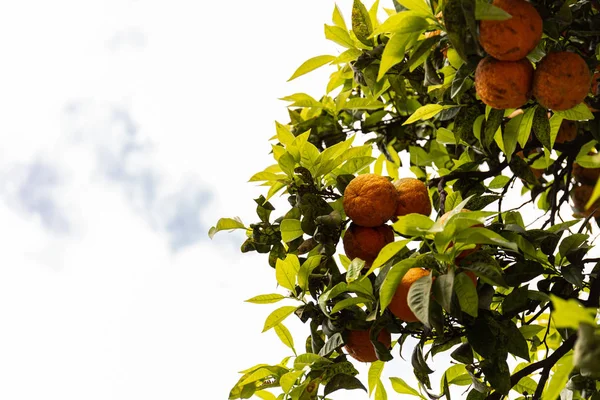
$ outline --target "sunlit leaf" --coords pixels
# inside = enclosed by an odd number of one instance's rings
[[[288,80],[288,82],[296,78],[327,64],[328,64],[336,58],[335,56],[327,55],[322,55],[313,57],[303,63],[294,73]]]
[[[209,237],[212,239],[217,232],[225,230],[247,229],[239,218],[222,218],[217,222],[216,226],[210,228],[209,233]]]
[[[267,318],[264,325],[262,332],[265,332],[280,323],[296,310],[298,308],[295,306],[283,306],[273,311]]]
[[[275,303],[281,300],[286,298],[286,297],[280,294],[266,294],[262,295],[259,295],[246,300],[244,301],[247,302],[257,304],[268,304]]]

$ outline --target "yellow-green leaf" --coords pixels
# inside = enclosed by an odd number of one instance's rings
[[[300,267],[299,261],[297,256],[293,254],[288,254],[285,260],[277,259],[276,264],[276,279],[279,285],[292,291],[295,289],[296,278],[298,274]]]
[[[382,56],[377,79],[378,81],[382,79],[390,68],[402,61],[405,57],[405,52],[407,44],[414,40],[419,34],[401,33],[395,33],[389,40],[385,46]]]
[[[405,381],[400,378],[396,377],[391,377],[390,379],[392,386],[393,389],[398,393],[402,394],[406,394],[418,397],[422,397],[419,392],[414,389],[408,385]]]
[[[287,147],[288,146],[292,144],[295,138],[295,137],[291,131],[284,125],[276,121],[276,125],[277,139],[278,139],[280,143]]]
[[[337,4],[334,7],[334,9],[332,19],[334,25],[347,31],[347,27],[343,16]]]
[[[596,308],[584,308],[577,300],[573,299],[565,300],[551,294],[550,297],[555,309],[552,313],[552,319],[557,328],[569,328],[578,329],[580,323],[587,323],[592,325],[596,324],[595,318],[596,312]]]
[[[446,109],[457,107],[452,105],[428,104],[423,106],[422,106],[413,113],[403,124],[404,125],[410,124],[416,121],[421,120],[425,120],[429,119],[433,117],[442,111]]]
[[[360,0],[354,0],[353,4],[352,13],[352,28],[354,33],[359,41],[368,46],[372,46],[372,41],[369,37],[373,30],[372,24],[370,18],[368,11],[364,5]]]
[[[269,392],[265,390],[261,390],[254,393],[254,395],[258,396],[260,399],[265,400],[277,400],[277,397],[270,392]]]
[[[210,228],[209,233],[209,237],[212,239],[217,232],[224,230],[247,229],[239,218],[222,218],[217,222],[216,226]]]
[[[325,24],[324,29],[326,38],[344,47],[349,48],[353,48],[355,47],[354,43],[347,30],[341,28],[337,26],[332,26]]]
[[[368,372],[368,377],[369,395],[371,395],[377,384],[380,380],[381,375],[385,365],[384,361],[379,361],[372,362]]]
[[[591,195],[588,201],[585,206],[585,210],[587,210],[591,208],[594,204],[600,197],[600,180],[597,180]]]
[[[244,301],[247,302],[257,304],[268,304],[275,303],[281,300],[286,298],[286,297],[280,294],[266,294],[262,295],[259,295],[246,300]]]
[[[554,372],[542,394],[542,400],[553,400],[558,398],[560,393],[565,387],[569,379],[569,375],[573,368],[573,353],[571,352],[561,358],[554,367]]]
[[[277,335],[283,344],[288,347],[292,349],[295,355],[296,352],[294,348],[294,341],[292,336],[289,330],[281,323],[280,323],[276,325],[275,324],[274,329]]]
[[[287,243],[297,238],[302,237],[303,233],[301,226],[301,222],[296,219],[285,219],[281,221],[280,229],[281,235],[282,240]]]
[[[376,269],[380,267],[388,261],[407,245],[407,244],[411,242],[411,239],[406,239],[404,240],[396,241],[388,244],[381,250],[368,271],[364,276],[367,276]]]
[[[425,16],[429,16],[432,17],[433,15],[431,8],[424,0],[397,0],[400,4],[406,8],[415,12],[419,12]]]
[[[336,56],[326,55],[321,55],[309,59],[302,64],[301,65],[288,80],[288,82],[296,78],[327,64],[336,59]]]
[[[273,311],[270,315],[269,315],[265,321],[264,327],[262,332],[265,332],[282,322],[284,320],[298,308],[294,306],[283,306]]]

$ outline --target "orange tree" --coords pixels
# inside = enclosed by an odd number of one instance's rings
[[[600,339],[596,317],[600,300],[599,259],[593,257],[593,233],[600,206],[598,143],[600,126],[593,113],[600,108],[596,70],[600,56],[600,6],[596,0],[496,0],[394,0],[385,20],[378,19],[379,1],[369,8],[355,0],[348,23],[335,6],[332,25],[325,25],[325,37],[345,49],[338,56],[320,55],[303,62],[291,79],[327,65],[334,70],[320,99],[299,92],[288,96],[289,122],[276,124],[276,134],[270,139],[274,164],[253,175],[249,181],[262,183],[266,192],[257,199],[257,221],[247,226],[237,218],[221,218],[209,233],[242,228],[248,235],[240,250],[265,254],[280,292],[255,296],[247,301],[266,305],[290,298],[298,304],[276,307],[265,321],[264,331],[272,329],[294,353],[277,365],[259,364],[244,371],[228,398],[321,399],[340,389],[365,389],[379,399],[388,398],[381,377],[385,364],[400,362],[401,351],[408,351],[418,387],[411,387],[399,377],[391,377],[391,387],[403,396],[450,398],[452,385],[462,385],[468,399],[532,398],[600,398]],[[452,361],[437,390],[430,382],[432,356],[446,352]],[[292,315],[305,323],[307,339],[300,352],[283,322]],[[352,362],[370,362],[368,377],[360,377]],[[520,213],[525,205],[540,210],[536,219]],[[507,210],[507,196],[521,204]],[[287,199],[275,210],[274,199]],[[400,169],[402,158],[411,160]]]

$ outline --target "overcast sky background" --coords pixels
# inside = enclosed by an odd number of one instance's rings
[[[323,38],[323,24],[330,23],[334,2],[329,0],[212,1],[56,0],[51,2],[24,0],[0,6],[0,49],[2,60],[0,79],[0,138],[0,236],[2,241],[0,281],[0,398],[13,400],[54,399],[224,399],[242,370],[260,362],[277,363],[291,352],[279,342],[273,331],[261,334],[264,318],[278,305],[251,305],[242,301],[255,295],[277,291],[273,274],[264,256],[238,253],[244,235],[221,233],[211,242],[206,233],[220,216],[239,216],[246,222],[254,221],[254,199],[263,191],[247,181],[251,174],[272,163],[268,140],[274,133],[274,121],[288,122],[285,103],[276,99],[300,90],[320,97],[331,68],[285,83],[300,63],[315,55],[340,53],[339,47]],[[398,359],[386,369],[385,376],[399,375],[412,382],[410,363]],[[309,329],[292,317],[287,323],[300,350]],[[349,23],[352,0],[341,0],[339,4]],[[366,398],[363,393],[340,393],[333,398]],[[380,5],[392,8],[391,0]]]

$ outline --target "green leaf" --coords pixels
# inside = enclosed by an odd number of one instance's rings
[[[368,377],[369,395],[371,395],[377,384],[380,380],[381,375],[385,365],[383,361],[378,360],[370,364],[368,373]]]
[[[375,269],[379,268],[393,257],[407,245],[412,240],[408,239],[397,241],[388,244],[382,249],[380,251],[377,257],[374,261],[372,265],[365,275],[365,277],[372,273]]]
[[[298,371],[291,371],[281,376],[280,381],[280,385],[284,393],[288,393],[291,389],[297,380],[304,374],[304,370],[300,370]]]
[[[405,216],[398,217],[398,221],[393,224],[393,229],[405,236],[424,236],[435,223],[428,217],[421,214],[416,213],[412,213]]]
[[[380,101],[366,98],[351,98],[343,105],[342,109],[351,110],[377,110],[385,107],[385,104]]]
[[[343,30],[347,31],[347,27],[342,14],[337,4],[334,6],[333,17],[332,15],[332,20],[335,26],[336,26],[343,29]]]
[[[573,299],[564,300],[557,296],[550,294],[550,297],[554,307],[554,310],[551,315],[554,323],[557,328],[569,328],[578,329],[580,323],[586,323],[592,325],[596,325],[595,317],[596,313],[596,308],[584,308],[577,300]]]
[[[444,378],[447,379],[448,385],[466,386],[470,385],[472,382],[471,378],[466,369],[465,365],[461,364],[450,366],[446,371],[445,371],[441,381],[440,385],[443,391],[443,384]]]
[[[296,93],[279,99],[281,100],[291,102],[293,103],[287,106],[290,107],[295,107],[308,108],[313,107],[318,108],[322,108],[323,104],[319,102],[309,95],[305,93]],[[297,142],[298,137],[296,137],[295,142]]]
[[[531,107],[527,109],[520,120],[518,138],[518,142],[521,147],[525,147],[527,142],[529,139],[533,125],[533,120],[537,106]]]
[[[483,0],[477,0],[475,3],[475,20],[505,20],[513,17],[508,13],[502,9],[487,2]]]
[[[292,144],[295,138],[295,137],[291,131],[284,125],[276,121],[276,128],[277,138],[281,144],[282,143],[286,147]]]
[[[364,386],[360,380],[353,376],[341,373],[334,376],[326,385],[324,389],[324,396],[328,395],[335,391],[342,389],[350,390],[357,389],[361,389],[367,392],[367,390]]]
[[[432,279],[431,274],[429,274],[420,278],[411,285],[408,294],[408,306],[415,315],[424,325],[429,326],[429,304],[431,295]]]
[[[274,329],[277,335],[283,344],[291,349],[294,353],[295,354],[296,352],[294,348],[294,341],[292,336],[288,329],[281,323],[280,323],[276,325],[275,324]]]
[[[296,278],[298,274],[300,267],[299,261],[297,256],[293,254],[288,254],[285,260],[277,259],[276,264],[276,278],[279,285],[294,292],[296,282]]]
[[[372,40],[368,39],[373,31],[373,27],[371,21],[368,11],[364,5],[360,0],[354,0],[353,4],[352,13],[352,29],[355,35],[359,41],[368,46],[372,46]]]
[[[552,148],[553,142],[551,138],[551,129],[550,122],[547,116],[547,112],[544,108],[540,107],[535,107],[532,122],[532,126],[534,133],[537,138],[542,144],[545,148]],[[558,118],[562,121],[562,117],[552,116]]]
[[[436,280],[433,283],[433,289],[434,297],[436,300],[447,312],[451,312],[452,299],[453,295],[454,279],[455,276],[452,269],[449,269],[448,273],[438,276]]]
[[[522,335],[526,340],[530,339],[537,334],[542,331],[546,329],[545,328],[544,326],[537,325],[531,324],[533,325],[524,325],[518,328]]]
[[[387,71],[395,65],[402,61],[405,57],[405,52],[407,45],[417,38],[417,34],[403,33],[395,33],[386,44],[382,55],[377,78],[378,81],[382,79]]]
[[[542,393],[542,400],[553,400],[557,399],[569,380],[569,375],[573,369],[573,353],[568,353],[558,361],[554,368],[554,373],[550,379],[547,386]]]
[[[486,228],[471,227],[468,231],[461,231],[456,237],[456,242],[467,244],[487,244],[501,246],[510,249],[514,251],[518,251],[518,248],[516,244],[507,240],[500,235]]]
[[[391,16],[385,21],[373,32],[372,36],[378,35],[384,33],[389,33],[393,32],[398,33],[420,33],[426,29],[429,25],[428,21],[421,15],[417,12],[411,11],[405,11]]]
[[[488,188],[491,189],[500,189],[504,187],[510,180],[511,179],[507,176],[502,175],[498,175],[489,183]]]
[[[502,359],[496,358],[494,359],[486,359],[482,361],[481,368],[485,375],[486,380],[490,383],[492,387],[502,394],[507,395],[511,389],[510,378],[510,371],[507,362]]]
[[[302,64],[301,65],[288,80],[288,82],[296,78],[314,70],[320,67],[330,63],[337,58],[335,56],[327,55],[321,55],[309,59]]]
[[[519,115],[509,120],[506,124],[503,136],[504,150],[509,162],[516,148],[517,143],[519,136],[521,122],[523,118],[523,115]]]
[[[287,298],[281,294],[277,294],[273,293],[275,294],[269,294],[259,295],[246,300],[244,301],[247,302],[257,304],[268,304],[275,303],[281,300]]]
[[[267,318],[264,325],[262,333],[265,332],[277,325],[294,312],[298,308],[295,306],[283,306],[273,311]]]
[[[559,252],[563,257],[567,255],[567,253],[578,248],[583,244],[584,244],[589,237],[588,235],[580,233],[576,233],[565,237],[561,242],[559,246]]]
[[[377,388],[375,396],[375,400],[386,400],[388,399],[386,390],[382,382],[380,380],[377,384]]]
[[[454,289],[456,294],[462,311],[476,318],[478,314],[478,296],[477,291],[470,278],[464,273],[460,273],[455,276],[454,283]]]
[[[277,400],[277,397],[270,392],[269,392],[265,390],[261,390],[254,393],[254,395],[258,397],[263,400]]]
[[[594,188],[590,197],[588,201],[585,206],[585,210],[587,210],[591,208],[594,204],[600,197],[600,180],[597,180],[597,181],[594,186]]]
[[[457,144],[454,134],[452,131],[446,128],[441,127],[436,130],[436,139],[439,143],[444,144]]]
[[[392,386],[392,387],[397,393],[402,394],[406,394],[418,397],[423,398],[419,392],[414,389],[403,380],[401,378],[397,377],[391,377],[390,379]]]
[[[583,102],[570,109],[562,111],[554,111],[555,114],[560,116],[565,119],[570,120],[580,121],[585,120],[591,120],[595,118],[593,114],[588,107],[584,102]]]
[[[297,280],[298,278],[298,284],[302,290],[302,291],[306,291],[308,287],[308,279],[313,270],[320,265],[322,256],[320,255],[316,255],[308,258],[301,266],[298,275]]]
[[[324,30],[326,38],[344,47],[349,48],[354,48],[355,46],[347,30],[341,28],[337,26],[332,26],[325,24]]]
[[[311,366],[316,363],[325,364],[330,364],[333,362],[328,359],[313,353],[307,353],[299,355],[295,360],[294,363],[294,369],[299,370],[304,368],[308,366]]]
[[[426,1],[422,0],[398,0],[398,4],[399,3],[406,8],[412,11],[417,12],[425,16],[433,17],[433,14],[431,8]]]
[[[413,268],[417,261],[417,258],[409,258],[403,260],[392,266],[388,272],[380,289],[380,309],[382,314],[390,303],[395,293],[398,286],[406,272],[410,269]]]
[[[328,357],[332,352],[336,350],[340,347],[344,345],[343,337],[342,337],[341,333],[337,332],[331,336],[324,345],[319,352],[319,355],[323,357]]]
[[[353,297],[342,300],[335,304],[331,311],[331,314],[333,314],[344,309],[353,305],[359,304],[363,304],[372,302],[372,300],[362,297]]]
[[[303,231],[301,227],[301,221],[296,219],[285,219],[281,221],[280,228],[282,240],[286,243],[303,236]]]
[[[217,222],[216,226],[210,228],[209,233],[209,237],[212,239],[217,232],[225,230],[247,229],[239,218],[222,218]]]
[[[448,109],[456,107],[457,106],[451,105],[429,104],[425,104],[427,105],[422,106],[415,111],[402,125],[407,125],[419,120],[426,120],[431,118],[438,114],[442,111]]]
[[[474,272],[479,277],[485,281],[485,282],[495,286],[500,286],[507,287],[506,283],[504,280],[500,266],[496,260],[484,252],[477,252],[470,254],[460,261],[461,268]]]

